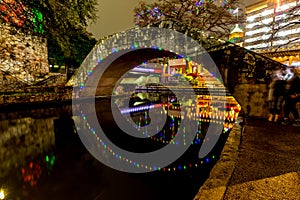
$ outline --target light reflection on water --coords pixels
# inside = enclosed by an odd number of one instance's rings
[[[172,165],[165,168],[159,172],[141,175],[127,174],[113,170],[101,164],[88,153],[82,144],[75,130],[71,106],[67,105],[57,108],[45,108],[2,113],[0,117],[0,186],[3,190],[7,199],[100,199],[129,198],[133,199],[132,194],[137,199],[151,199],[155,196],[173,196],[167,191],[175,189],[181,193],[174,196],[182,195],[191,200],[206,177],[205,173],[210,171],[204,167],[213,165],[214,161],[202,167],[200,162],[197,158],[197,153],[209,122],[216,124],[221,117],[228,119],[224,125],[224,133],[231,128],[237,113],[231,108],[217,109],[203,106],[200,99],[197,103],[193,102],[185,108],[186,116],[199,119],[197,135],[192,145],[197,149],[189,148],[185,155]],[[179,108],[175,101],[172,97],[163,99],[151,99],[147,102],[142,100],[142,104],[134,107],[134,112],[130,112],[124,107],[123,114],[131,117],[137,126],[147,126],[150,120],[147,113],[151,108],[146,106],[162,107],[162,114],[168,113],[166,128],[158,134],[149,138],[147,142],[149,148],[158,148],[170,142],[175,135],[177,127],[180,123]],[[98,112],[105,113],[104,101],[97,103]],[[111,137],[116,144],[124,145],[124,138]],[[116,133],[115,127],[111,127],[111,123],[105,123],[107,130]],[[136,151],[148,146],[144,144],[135,145]],[[213,154],[217,160],[219,148]],[[117,194],[116,189],[123,191]],[[117,103],[122,104],[122,98]],[[130,149],[130,139],[127,144]],[[145,198],[145,194],[152,193]],[[136,103],[142,99],[136,99]],[[218,111],[221,116],[217,116]],[[166,190],[161,190],[162,186]]]

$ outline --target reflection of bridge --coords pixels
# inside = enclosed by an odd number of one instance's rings
[[[170,57],[178,56],[177,52],[181,53],[184,48],[186,53],[192,55],[200,53],[194,51],[191,45],[184,46],[174,45],[179,39],[176,34],[171,36],[161,32],[154,40],[150,31],[140,32],[135,29],[131,29],[126,33],[119,33],[100,40],[86,59],[81,66],[76,76],[76,80],[72,77],[71,84],[82,87],[80,92],[86,96],[91,96],[95,95],[100,96],[111,95],[115,86],[124,73],[145,61],[161,57]],[[220,73],[220,77],[216,78],[222,78],[227,89],[237,100],[241,105],[243,110],[250,115],[254,115],[263,116],[267,113],[266,108],[266,88],[269,78],[269,74],[274,70],[283,67],[283,65],[273,60],[228,42],[213,38],[203,38],[199,30],[192,28],[179,25],[169,21],[153,25],[157,27],[173,29],[186,35],[192,38],[204,47],[214,61],[202,57],[200,61],[202,65],[213,74],[217,75],[219,73],[210,67],[215,63]],[[96,92],[91,89],[96,81],[98,83]],[[156,48],[152,46],[145,48],[148,44],[152,44],[155,39]],[[108,66],[107,70],[100,70],[103,69]],[[130,43],[134,41],[134,45]],[[98,80],[99,76],[102,79]]]
[[[172,94],[170,93],[177,92],[184,93],[188,90],[185,89],[185,87],[179,88],[181,87],[173,87],[175,88],[170,87],[166,88],[156,87],[149,88],[141,86],[136,89],[135,88],[135,92],[156,93],[158,93],[156,92],[167,94],[167,93]],[[202,87],[200,88],[199,86],[198,88],[194,87],[193,89],[196,95],[208,95],[217,96],[221,95],[225,93],[228,95],[230,95],[231,94],[224,89],[226,88],[210,88],[210,89]],[[188,91],[187,93],[189,93]]]

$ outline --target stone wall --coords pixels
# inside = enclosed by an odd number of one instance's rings
[[[233,96],[234,96],[237,101],[238,101],[242,108],[242,114],[245,114],[251,117],[267,118],[268,114],[269,114],[267,98],[268,94],[268,88],[266,84],[259,84],[243,83],[245,84],[240,84],[235,87]],[[298,102],[297,107],[300,112],[300,102]],[[289,117],[293,117],[292,115]],[[283,117],[283,112],[282,115]]]
[[[27,83],[31,83],[35,81],[40,76],[49,72],[48,56],[46,39],[42,37],[37,36],[27,35],[5,24],[0,24],[0,48],[1,52],[0,59],[0,70],[8,73],[12,75],[18,79],[23,81]]]
[[[18,90],[27,86],[27,84],[21,80],[20,80],[16,77],[15,77],[9,73],[5,72],[0,69],[0,92],[9,91],[15,91],[17,92]]]
[[[38,86],[34,87],[26,87],[22,89],[19,89],[18,92],[2,92],[0,96],[0,106],[19,104],[41,103],[57,102],[68,101],[72,99],[72,95],[73,89],[72,87],[63,87],[65,86],[57,87],[49,87]]]

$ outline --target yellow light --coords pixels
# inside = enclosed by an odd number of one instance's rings
[[[248,14],[252,12],[254,12],[258,10],[260,10],[269,6],[266,4],[260,6],[256,6],[256,3],[255,5],[249,6],[246,8],[246,13]]]
[[[3,190],[1,188],[0,193],[0,199],[3,200],[5,198],[5,194]]]

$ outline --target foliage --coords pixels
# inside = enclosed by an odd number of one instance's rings
[[[94,22],[96,18],[96,12],[97,0],[2,0],[0,3],[0,23],[6,22],[10,25],[22,30],[24,33],[40,35],[44,36],[49,40],[50,50],[56,48],[64,54],[59,56],[70,59],[73,59],[76,54],[77,57],[80,50],[75,47],[81,48],[84,43],[87,42],[87,48],[94,44],[94,40],[84,29],[90,21]],[[83,42],[80,44],[71,44],[78,41]],[[76,61],[77,63],[79,58],[76,57]],[[82,59],[82,55],[78,56]],[[79,31],[77,36],[77,31]]]
[[[282,34],[283,31],[287,31],[298,27],[300,23],[299,19],[300,15],[300,2],[299,2],[294,6],[292,7],[287,10],[283,11],[277,13],[272,24],[266,25],[271,29],[270,33],[270,37],[267,40],[268,43],[278,40],[285,41],[285,42],[279,45],[278,48],[295,42],[300,42],[300,40],[299,36],[295,36],[294,34],[289,34],[288,36],[284,34]]]
[[[240,0],[226,0],[222,1],[200,0],[157,0],[159,1],[154,3],[148,4],[142,1],[134,10],[135,14],[134,16],[135,22],[137,26],[146,26],[150,24],[160,22],[158,21],[171,20],[177,22],[185,26],[189,27],[193,27],[210,35],[215,37],[222,38],[227,38],[228,35],[232,26],[237,23],[237,17],[233,14],[233,10],[240,6]],[[244,18],[240,15],[240,19]]]
[[[59,45],[57,43],[55,39],[56,38],[48,38],[48,53],[49,59],[51,64],[56,64],[61,65],[65,64],[69,67],[78,67],[88,54],[94,46],[95,45],[97,41],[91,34],[87,32],[85,28],[79,27],[74,27],[69,29],[69,35],[71,36],[69,41],[70,45],[69,46],[69,51],[72,53],[68,56],[64,56],[63,52]]]

